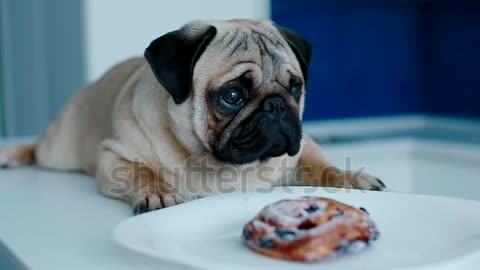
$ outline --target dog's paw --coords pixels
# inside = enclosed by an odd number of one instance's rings
[[[382,191],[386,189],[386,185],[381,180],[377,178],[364,173],[360,174],[352,172],[346,172],[338,179],[336,187],[342,188],[353,189],[369,190],[374,191]]]
[[[164,208],[180,204],[184,202],[183,197],[176,193],[149,193],[151,194],[146,194],[138,196],[134,201],[133,205],[133,213],[136,215],[163,208]]]

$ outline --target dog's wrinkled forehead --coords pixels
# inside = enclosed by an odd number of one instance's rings
[[[256,57],[256,59],[260,58],[261,63],[267,62],[265,58],[269,58],[275,62],[286,61],[288,57],[286,52],[288,45],[276,28],[272,27],[272,25],[266,23],[262,24],[242,21],[241,23],[237,23],[227,24],[224,28],[220,28],[218,38],[213,41],[223,51],[226,57],[231,57],[253,53],[260,53],[260,55],[251,55]]]
[[[211,22],[217,29],[217,34],[205,52],[209,59],[216,58],[217,62],[222,64],[222,66],[232,66],[243,63],[253,63],[257,65],[261,68],[263,80],[271,80],[274,72],[275,68],[282,64],[289,62],[289,46],[278,30],[271,22],[267,21],[235,20],[223,22]]]

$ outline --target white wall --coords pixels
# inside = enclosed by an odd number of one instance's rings
[[[85,0],[86,45],[87,53],[87,79],[91,81],[97,78],[113,64],[129,57],[143,55],[143,51],[153,39],[165,33],[176,29],[189,21],[197,19],[221,19],[244,18],[270,18],[270,0],[264,0],[145,0]]]

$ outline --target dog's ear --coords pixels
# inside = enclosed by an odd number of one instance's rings
[[[209,43],[215,36],[217,31],[215,27],[210,26],[204,30],[195,33],[186,27],[175,31],[170,32],[154,40],[145,51],[145,57],[150,65],[155,75],[158,80],[172,96],[176,104],[180,104],[187,100],[191,93],[192,89],[193,70],[197,61]]]
[[[307,81],[308,73],[308,69],[311,61],[312,51],[312,47],[310,43],[302,37],[293,31],[287,28],[282,27],[275,25],[280,32],[282,36],[287,42],[297,58],[300,64],[305,81]]]

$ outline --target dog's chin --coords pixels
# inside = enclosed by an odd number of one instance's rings
[[[254,149],[251,150],[238,148],[234,146],[226,148],[222,150],[215,150],[213,153],[217,160],[224,162],[233,164],[240,165],[246,164],[254,162],[266,162],[272,158],[281,156],[287,154],[293,156],[297,154],[300,148],[300,143],[296,143],[294,146],[290,146],[286,145],[280,148],[272,148],[271,151],[258,151]]]
[[[235,164],[245,164],[258,161],[263,162],[267,161],[271,158],[278,157],[287,154],[294,157],[300,150],[301,133],[301,125],[299,120],[293,119],[290,121],[280,122],[261,115],[248,120],[234,130],[227,143],[222,147],[214,147],[213,155],[220,161]]]
[[[255,162],[265,162],[272,158],[281,156],[285,154],[292,156],[296,155],[301,147],[299,142],[292,146],[288,145],[277,146],[266,151],[265,150],[245,149],[240,148],[233,146],[228,146],[222,150],[215,150],[213,153],[217,160],[228,163],[240,165]]]

